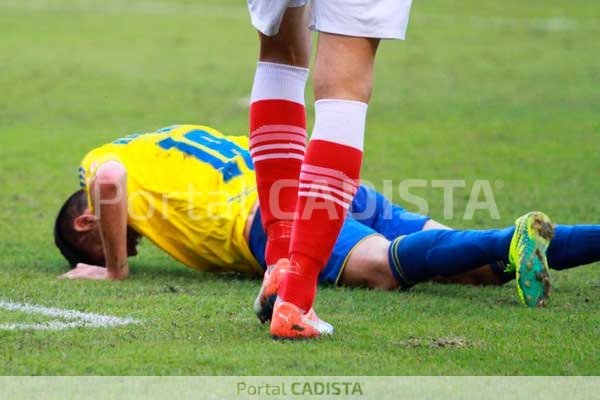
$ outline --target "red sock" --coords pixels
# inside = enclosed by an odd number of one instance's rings
[[[307,312],[311,308],[315,297],[318,275],[328,261],[357,188],[362,157],[367,104],[358,101],[334,99],[323,99],[315,102],[315,124],[311,140],[302,167],[298,197],[290,247],[290,261],[294,272],[283,275],[278,295],[285,301],[289,301]]]
[[[314,300],[318,275],[327,262],[330,256],[357,188],[363,152],[355,148],[337,143],[321,140],[311,140],[301,172],[297,208],[299,218],[294,220],[290,252],[290,263],[299,267],[298,273],[292,273],[283,280],[279,294],[284,301],[289,301],[306,311],[310,309]]]
[[[268,236],[268,240],[265,255],[267,265],[274,265],[279,258],[288,258],[291,229],[291,222],[297,199],[298,179],[305,148],[306,132],[305,109],[303,105],[294,102],[283,100],[263,100],[250,104],[250,149],[256,173],[257,187],[261,209],[262,221]]]
[[[296,205],[299,174],[306,147],[306,115],[304,103],[304,91],[309,69],[283,64],[264,62],[258,62],[251,96],[250,115],[250,149],[256,173],[257,186],[263,225],[268,237],[265,253],[266,265],[274,265],[278,259],[289,257],[289,247],[293,214]]]

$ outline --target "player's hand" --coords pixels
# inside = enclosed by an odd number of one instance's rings
[[[98,266],[82,263],[78,263],[75,268],[64,274],[60,276],[60,278],[75,279],[105,280],[108,280],[109,278],[106,268]]]

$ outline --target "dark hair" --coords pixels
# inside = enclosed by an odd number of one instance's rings
[[[73,269],[79,262],[88,262],[88,255],[77,246],[78,242],[77,238],[79,234],[74,227],[74,222],[77,217],[80,216],[87,207],[87,196],[84,190],[80,189],[72,194],[65,202],[62,206],[55,221],[54,230],[54,237],[55,243],[61,253],[67,260]]]

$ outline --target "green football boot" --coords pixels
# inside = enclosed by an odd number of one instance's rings
[[[526,214],[515,220],[516,228],[510,244],[509,261],[516,274],[517,291],[522,303],[530,307],[541,307],[547,304],[551,289],[550,277],[546,252],[554,233],[554,228],[549,218],[544,213],[535,211]]]

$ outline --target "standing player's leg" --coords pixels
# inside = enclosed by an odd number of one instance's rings
[[[318,100],[315,105],[316,118],[313,134],[301,169],[296,214],[293,225],[290,252],[291,271],[283,279],[278,293],[282,303],[290,302],[301,312],[311,309],[315,296],[318,275],[325,265],[330,255],[357,187],[362,158],[363,140],[368,97],[370,96],[372,70],[376,47],[376,40],[361,38],[349,38],[325,34],[320,34],[315,67],[315,92]],[[287,336],[288,325],[285,321],[272,320],[271,331],[274,336]],[[345,46],[335,47],[334,42],[345,42]]]
[[[301,170],[299,188],[290,248],[290,272],[283,277],[275,307],[285,308],[285,313],[275,310],[271,325],[271,334],[275,337],[293,338],[319,336],[307,325],[302,325],[302,333],[297,328],[303,313],[311,309],[316,293],[317,278],[330,255],[357,186],[361,165],[367,104],[371,94],[374,58],[380,38],[403,38],[407,23],[411,0],[381,0],[377,2],[334,0],[314,1],[311,25],[319,34],[314,80],[315,98],[315,128]]]
[[[308,26],[305,1],[248,1],[253,23],[258,30],[260,42],[260,51],[251,95],[250,116],[250,150],[256,172],[257,188],[262,211],[262,221],[269,238],[265,253],[267,264],[272,267],[279,258],[288,258],[291,229],[291,223],[297,199],[298,181],[300,169],[306,146],[306,118],[304,95],[310,57],[310,33]]]
[[[381,0],[376,2],[328,0],[314,2],[311,25],[319,34],[314,72],[315,108],[315,126],[301,170],[298,197],[290,247],[291,271],[283,277],[279,292],[280,304],[293,304],[288,309],[297,314],[312,308],[315,295],[318,274],[324,267],[330,255],[357,187],[361,167],[367,106],[372,91],[373,69],[376,51],[381,38],[403,39],[407,24],[411,1]],[[272,335],[286,337],[298,335],[290,330],[292,325],[285,322],[290,316],[274,312],[271,328]]]
[[[304,101],[304,93],[310,58],[310,34],[306,18],[306,0],[247,0],[253,24],[259,30],[260,52],[251,96],[250,117],[250,150],[255,168],[259,199],[262,209],[262,222],[268,237],[265,252],[265,256],[268,266],[259,295],[254,306],[258,315],[270,313],[268,290],[274,278],[273,273],[275,269],[286,269],[284,265],[275,266],[279,260],[288,261],[293,214],[296,205],[300,170],[306,147],[306,119]],[[331,326],[319,320],[312,311],[297,317],[308,320],[310,324],[305,331],[314,336],[333,331]]]

